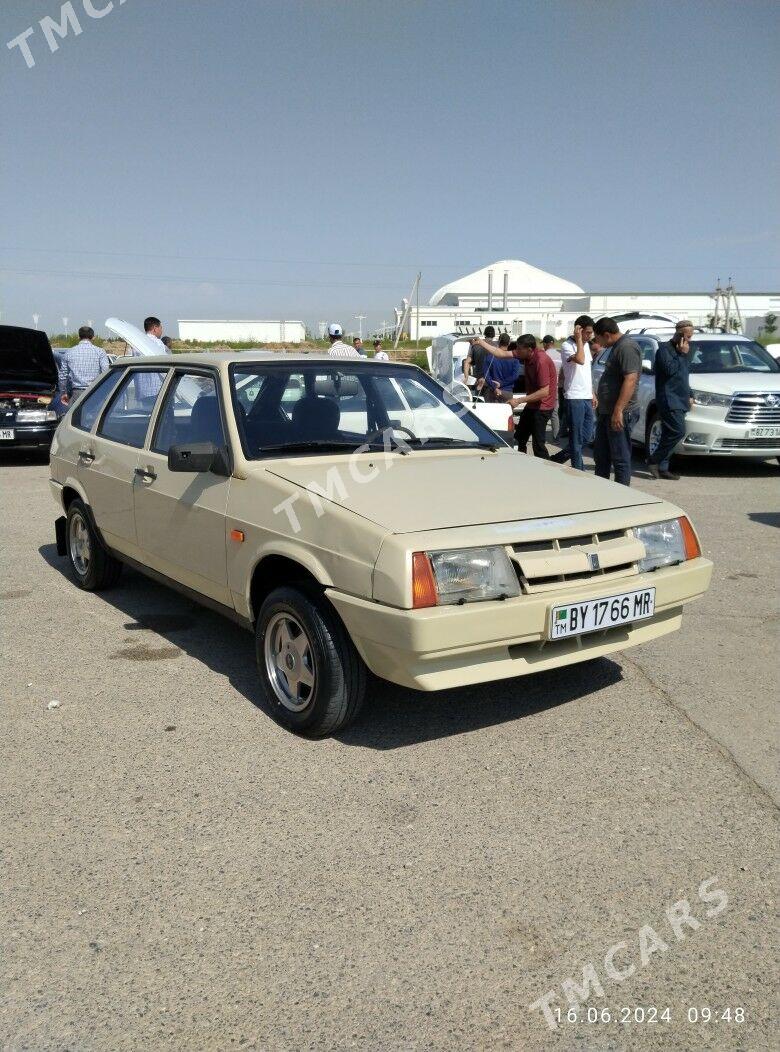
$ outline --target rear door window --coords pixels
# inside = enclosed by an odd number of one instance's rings
[[[167,370],[149,370],[130,369],[116,393],[98,428],[97,434],[101,437],[137,448],[143,447],[149,423],[157,397],[153,392],[158,393],[167,374]]]
[[[106,373],[96,388],[85,398],[81,399],[74,411],[71,424],[82,431],[90,432],[101,410],[111,393],[124,375],[124,369],[115,369]]]

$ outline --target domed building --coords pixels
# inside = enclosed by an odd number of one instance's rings
[[[488,324],[514,335],[530,333],[540,337],[549,333],[557,339],[570,335],[574,319],[584,312],[596,318],[606,315],[640,318],[652,315],[673,319],[690,318],[696,325],[706,325],[715,308],[713,292],[621,292],[587,293],[577,284],[521,261],[511,259],[498,261],[447,284],[436,291],[426,305],[411,305],[405,300],[395,311],[395,332],[399,325],[415,339],[426,339],[460,330],[482,330]],[[777,293],[751,293],[740,293],[738,298],[745,331],[750,334],[757,329],[768,312],[780,313],[780,299]]]
[[[490,323],[499,331],[507,331],[515,335],[530,331],[538,335],[550,332],[558,337],[567,329],[563,318],[586,311],[589,300],[584,290],[574,283],[519,260],[500,260],[443,286],[434,293],[427,305],[419,308],[419,338],[426,338],[460,329],[481,329]],[[414,308],[406,326],[413,338],[417,337],[417,312]],[[396,325],[400,321],[404,308],[404,304],[396,312]]]

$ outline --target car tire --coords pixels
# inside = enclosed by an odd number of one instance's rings
[[[652,411],[647,418],[645,433],[644,451],[646,459],[649,459],[653,450],[651,446],[651,438],[654,428],[660,427],[660,418],[657,411]],[[657,441],[655,445],[657,446]]]
[[[122,563],[107,552],[96,533],[86,506],[80,499],[74,499],[67,508],[66,543],[68,557],[79,587],[88,591],[98,591],[112,587],[118,582],[122,568]]]
[[[367,670],[337,615],[324,598],[312,589],[281,586],[270,593],[261,606],[256,623],[256,657],[264,698],[264,710],[278,723],[292,732],[308,738],[324,738],[345,729],[357,716],[365,695]]]

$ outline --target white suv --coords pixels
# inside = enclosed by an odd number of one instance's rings
[[[732,334],[696,333],[691,341],[690,384],[694,404],[686,416],[686,435],[675,452],[688,455],[744,456],[763,459],[780,456],[780,365],[761,345],[742,336]],[[638,388],[640,414],[632,433],[633,439],[644,446],[647,454],[654,452],[660,437],[660,421],[656,407],[654,365],[657,348],[668,336],[631,333],[643,353],[643,371]],[[594,377],[601,374],[611,352],[608,348],[599,357],[594,365]]]

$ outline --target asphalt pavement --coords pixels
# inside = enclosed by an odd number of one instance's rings
[[[681,632],[608,660],[475,688],[423,696],[387,684],[374,687],[359,723],[335,740],[308,743],[281,730],[258,710],[251,635],[131,571],[111,593],[81,593],[55,550],[47,464],[8,454],[0,461],[0,524],[3,696],[0,754],[0,1046],[8,1050],[388,1049],[768,1049],[774,1046],[773,1001],[777,980],[775,924],[780,470],[775,463],[689,461],[680,483],[636,479],[638,487],[670,497],[690,513],[716,568],[706,599],[687,609]],[[567,1021],[566,982],[590,985],[590,999]]]

